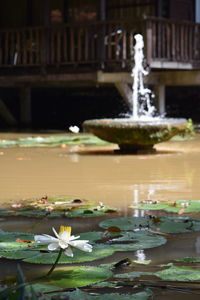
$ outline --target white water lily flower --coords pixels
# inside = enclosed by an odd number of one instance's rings
[[[71,228],[70,226],[64,227],[66,226],[60,226],[60,229],[58,234],[54,228],[52,228],[52,229],[56,237],[52,237],[52,236],[46,234],[40,235],[35,235],[34,240],[38,243],[40,243],[44,245],[48,245],[48,250],[52,251],[56,250],[60,248],[64,250],[64,253],[68,256],[73,257],[73,253],[71,248],[73,247],[86,252],[92,252],[92,245],[88,244],[88,240],[78,240],[80,236],[75,236],[71,235]]]

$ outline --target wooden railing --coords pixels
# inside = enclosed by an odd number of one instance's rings
[[[0,30],[0,67],[14,66],[30,66],[76,64],[93,64],[101,67],[107,63],[122,62],[122,67],[129,65],[133,57],[134,34],[139,32],[143,34],[145,38],[145,45],[147,60],[149,64],[153,61],[168,61],[189,62],[193,63],[200,62],[200,24],[185,22],[175,22],[165,19],[150,18],[134,23],[105,21],[89,24],[84,24],[78,25],[66,24],[55,27],[38,27],[10,30]]]
[[[138,27],[135,23],[131,25],[123,22],[97,22],[90,25],[69,25],[67,24],[55,27],[46,27],[30,28],[15,30],[0,30],[0,66],[16,66],[47,65],[58,64],[81,63],[103,63],[109,61],[125,61],[131,59],[133,50],[133,37],[134,33]]]
[[[195,23],[191,22],[179,22],[165,19],[151,18],[146,19],[147,48],[147,55],[149,64],[153,60],[173,62],[194,63],[200,62],[200,24]]]

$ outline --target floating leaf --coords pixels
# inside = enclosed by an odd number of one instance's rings
[[[93,217],[107,215],[105,214],[116,212],[117,209],[102,205],[98,205],[91,201],[83,199],[71,198],[63,197],[63,198],[43,196],[43,197],[36,199],[28,199],[18,204],[16,210],[0,210],[0,216],[19,216],[41,218],[45,218],[43,217],[51,218],[63,216],[70,217]]]
[[[0,140],[0,146],[1,148],[12,147],[56,147],[66,145],[78,145],[82,144],[89,145],[105,145],[110,144],[92,135],[82,135],[84,134],[76,135],[69,135],[62,136],[58,136],[40,137],[41,136],[31,137],[21,138],[17,140]]]
[[[145,231],[141,231],[139,232],[123,232],[121,237],[113,238],[110,242],[110,246],[116,251],[131,251],[135,250],[146,249],[156,247],[162,245],[166,243],[166,239],[164,237],[146,232]]]
[[[99,225],[105,229],[109,228],[111,226],[118,226],[121,230],[125,230],[127,231],[132,230],[132,231],[140,229],[142,231],[146,230],[146,231],[150,229],[150,230],[155,232],[158,231],[158,233],[174,233],[187,232],[196,231],[200,230],[200,220],[196,219],[193,219],[185,217],[171,217],[168,216],[164,217],[159,217],[157,222],[154,221],[154,218],[144,217],[134,217],[118,218],[108,219],[101,222]]]
[[[200,257],[186,257],[177,259],[175,260],[179,262],[194,263],[199,263],[200,261]]]
[[[73,249],[74,257],[69,257],[64,254],[63,253],[59,261],[59,264],[70,263],[75,263],[91,261],[103,258],[111,255],[114,253],[114,249],[110,247],[103,245],[95,245],[93,246],[93,250],[91,253],[87,252],[84,252],[77,249]],[[55,252],[51,252],[47,253],[37,252],[36,256],[28,256],[30,257],[24,259],[24,261],[32,263],[50,264],[54,263],[59,253]],[[0,256],[2,255],[3,256],[1,252],[0,251]]]
[[[161,202],[153,201],[147,201],[149,202],[143,201],[143,203],[133,205],[129,206],[134,209],[151,210],[164,210],[168,212],[172,212],[181,214],[185,213],[185,214],[189,213],[200,212],[200,200],[178,200],[174,201],[164,201],[166,202],[159,201]]]
[[[144,291],[133,294],[129,294],[125,295],[117,293],[105,294],[95,295],[91,295],[78,289],[72,292],[62,293],[63,298],[64,297],[68,297],[65,299],[74,300],[86,299],[89,300],[103,300],[101,299],[111,300],[115,299],[116,300],[131,300],[129,299],[136,300],[146,300],[151,298],[148,298],[152,296],[152,294],[151,290],[147,289]],[[58,297],[60,296],[57,294],[58,299],[63,299]]]
[[[189,281],[200,280],[200,271],[199,269],[191,268],[183,266],[172,266],[169,268],[161,271],[155,272],[157,273],[153,274],[159,277],[163,280],[178,281]]]
[[[85,266],[71,266],[73,267],[68,267],[56,269],[52,274],[51,276],[38,280],[38,282],[47,285],[52,285],[57,286],[61,288],[67,288],[80,287],[99,282],[103,281],[111,277],[112,276],[112,272],[107,269],[101,268],[103,267]]]
[[[156,274],[151,272],[147,272],[143,271],[145,272],[134,271],[134,272],[125,273],[121,274],[115,274],[114,277],[116,278],[131,279],[137,278],[144,275],[156,275]]]
[[[80,234],[81,239],[86,239],[94,243],[93,247],[93,251],[90,253],[81,251],[77,249],[73,249],[74,257],[68,257],[63,253],[60,258],[59,263],[73,263],[90,261],[102,258],[111,255],[116,251],[130,251],[142,249],[150,248],[162,245],[166,242],[165,238],[161,236],[149,233],[144,231],[138,232],[122,232],[119,237],[113,236],[110,232],[110,236],[106,237],[106,244],[101,243],[95,244],[94,241],[102,239],[102,232],[92,232],[84,233]],[[22,243],[18,241],[21,240],[30,241],[34,240],[34,236],[32,234],[10,233],[0,232],[0,256],[11,259],[22,259],[27,262],[36,263],[47,264],[51,264],[55,262],[57,256],[57,252],[48,252],[47,246],[42,246],[35,243]]]
[[[9,232],[0,231],[0,256],[5,258],[12,259],[21,259],[27,262],[35,263],[48,264],[53,264],[55,261],[57,256],[57,252],[49,252],[46,246],[41,246],[35,243],[22,243],[18,240],[33,241],[35,236],[32,234],[15,233]],[[73,249],[74,257],[68,257],[63,253],[58,263],[74,263],[90,261],[102,258],[113,254],[114,250],[112,247],[101,244],[94,244],[92,253],[81,251],[77,249]],[[91,242],[101,238],[102,236],[102,232],[87,232],[80,234],[80,238],[88,240]]]
[[[8,216],[14,214],[14,211],[13,210],[1,209],[0,210],[0,216]]]
[[[156,276],[163,280],[172,281],[189,281],[200,280],[200,270],[196,268],[187,267],[183,266],[174,266],[173,264],[169,264],[170,267],[166,269],[155,272],[144,272],[146,271],[140,272],[134,271],[134,272],[119,274],[115,274],[114,277],[116,278],[131,279],[139,277],[145,275],[149,275]]]
[[[20,233],[14,232],[5,232],[1,230],[0,231],[0,251],[11,251],[23,248],[29,248],[29,243],[23,243],[19,242],[19,240],[28,241],[26,242],[30,241],[30,244],[34,239],[34,238],[33,234]]]
[[[54,262],[57,256],[57,252],[46,252],[47,248],[46,246],[42,246],[32,242],[34,239],[34,235],[14,232],[8,232],[0,231],[0,256],[11,259],[22,259],[27,262],[38,263],[50,264]],[[110,247],[102,244],[96,245],[95,244],[91,253],[81,251],[77,249],[73,249],[74,257],[69,257],[64,254],[61,257],[59,263],[73,263],[85,261],[89,261],[105,257],[111,255],[115,251]],[[102,238],[102,232],[87,232],[80,234],[80,238],[88,240],[91,242]],[[25,244],[18,241],[26,241]]]

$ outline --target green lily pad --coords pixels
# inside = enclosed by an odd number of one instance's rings
[[[199,263],[200,261],[200,257],[185,257],[183,258],[177,259],[175,260],[179,262],[194,263]]]
[[[88,266],[70,266],[72,267],[67,267],[60,269],[56,269],[51,275],[51,276],[38,280],[38,282],[46,285],[50,285],[57,286],[61,288],[67,288],[80,287],[99,282],[104,281],[112,276],[112,272],[107,269],[103,269],[102,267]]]
[[[200,212],[200,200],[180,200],[163,202],[147,200],[139,204],[129,206],[134,209],[151,210],[163,210],[169,212],[179,213],[179,212],[187,214],[190,213],[196,212]]]
[[[14,253],[13,251],[0,251],[0,257],[3,257],[9,259],[21,259],[26,262],[40,264],[53,264],[57,258],[58,254],[57,252],[48,252],[44,250],[32,250],[29,249],[25,250],[19,250]],[[75,249],[73,249],[74,257],[69,257],[64,254],[63,253],[59,261],[59,264],[70,263],[77,263],[91,261],[103,258],[112,255],[115,251],[110,247],[102,245],[98,245],[93,247],[93,251],[91,253],[85,252]]]
[[[196,268],[194,268],[183,266],[174,266],[172,263],[169,268],[155,272],[148,272],[144,271],[142,272],[138,272],[136,271],[127,273],[119,274],[115,274],[114,277],[116,278],[131,279],[139,277],[143,275],[149,275],[156,276],[163,280],[174,281],[191,281],[200,280],[200,270]]]
[[[122,236],[116,238],[112,238],[112,240],[108,241],[109,245],[116,251],[132,251],[136,250],[145,249],[156,247],[162,245],[166,243],[166,239],[162,236],[153,234],[143,231],[138,231],[140,232],[122,232],[121,234]]]
[[[108,219],[103,221],[99,224],[100,226],[101,227],[106,229],[112,226],[116,226],[120,228],[122,230],[139,230],[137,229],[145,230],[149,230],[149,229],[156,232],[157,231],[163,233],[179,233],[184,232],[199,231],[200,229],[200,220],[183,217],[160,217],[153,219],[155,218],[143,217],[128,217],[124,218],[118,218]]]
[[[58,252],[47,252],[47,246],[41,246],[34,242],[34,234],[26,234],[14,232],[8,232],[0,231],[0,257],[11,259],[21,259],[27,262],[35,263],[48,264],[53,264],[57,258]],[[58,263],[76,263],[90,261],[102,258],[113,254],[114,250],[112,247],[101,244],[94,244],[92,253],[81,251],[77,249],[73,248],[74,257],[69,257],[64,254],[63,253]],[[80,234],[80,239],[89,240],[91,244],[96,240],[101,239],[102,235],[102,232],[88,232]]]
[[[136,271],[127,273],[119,274],[115,274],[114,277],[116,278],[123,279],[121,278],[126,279],[132,279],[137,278],[143,275],[156,275],[155,273],[149,272],[143,271],[145,272],[139,271]]]
[[[0,216],[4,216],[11,215],[15,212],[12,210],[4,209],[0,209]]]
[[[87,200],[83,199],[62,197],[48,197],[46,196],[41,198],[35,199],[28,199],[22,203],[18,203],[16,208],[11,210],[5,209],[0,210],[0,215],[8,217],[11,216],[22,216],[27,217],[42,218],[46,217],[48,218],[61,217],[59,216],[66,217],[92,217],[103,216],[107,214],[112,213],[117,211],[117,209],[106,206],[102,204],[96,204],[92,201]]]
[[[44,250],[47,248],[44,246],[42,246],[34,242],[34,234],[30,233],[12,232],[6,232],[2,230],[0,230],[0,251],[10,251],[17,250],[23,248],[23,250],[27,248],[27,249],[31,251],[36,250]],[[87,232],[83,233],[80,233],[80,239],[87,240],[91,242],[98,240],[102,238],[102,232]]]
[[[171,266],[170,268],[163,270],[159,271],[153,274],[159,277],[163,280],[178,281],[189,281],[200,280],[200,271],[199,269],[191,268],[183,266]]]
[[[21,249],[29,248],[30,245],[32,245],[32,241],[34,241],[34,237],[33,234],[25,233],[9,232],[5,232],[1,230],[0,231],[0,251],[11,251]]]
[[[98,208],[98,206],[88,206],[88,208],[80,208],[72,210],[67,211],[65,214],[66,217],[94,217],[103,216],[109,213],[117,212],[116,211],[116,209],[105,206],[102,208]]]
[[[146,289],[143,291],[133,294],[127,294],[127,295],[116,293],[107,294],[91,295],[78,289],[75,289],[77,290],[71,292],[63,293],[62,293],[59,298],[59,294],[56,295],[56,299],[62,299],[62,297],[68,297],[65,299],[74,300],[86,299],[89,300],[103,300],[101,299],[111,300],[115,299],[116,300],[130,300],[128,299],[137,300],[148,300],[152,295],[152,294],[151,290],[147,289]]]
[[[93,246],[93,250],[90,254],[89,252],[85,252],[75,249],[73,249],[74,256],[73,257],[69,257],[64,254],[62,254],[60,260],[59,259],[59,264],[70,263],[75,263],[86,262],[95,260],[99,259],[112,255],[115,251],[110,247],[103,245],[95,245]],[[58,253],[56,252],[51,252],[47,253],[41,252],[37,252],[36,256],[34,256],[23,259],[24,261],[32,263],[51,264],[53,264],[55,261],[57,257]],[[1,253],[0,251],[0,255],[1,257]]]
[[[102,232],[92,232],[84,233],[80,234],[80,238],[88,240],[93,244],[93,251],[90,253],[81,251],[77,249],[73,248],[74,257],[68,257],[63,253],[59,261],[60,264],[65,263],[74,263],[90,261],[102,258],[111,255],[116,251],[130,251],[149,248],[156,247],[162,245],[166,243],[166,239],[162,236],[149,233],[144,231],[138,232],[121,232],[120,236],[116,237],[117,236],[111,234],[106,238],[106,242],[103,245]],[[2,231],[0,233],[0,256],[5,258],[12,259],[21,259],[24,261],[32,263],[53,264],[58,256],[57,252],[49,252],[47,246],[42,246],[34,243],[34,234],[10,233],[6,233]],[[102,240],[102,243],[95,243],[96,240]]]
[[[15,140],[0,140],[0,146],[1,148],[12,147],[56,147],[64,145],[78,145],[82,144],[89,145],[105,145],[110,144],[92,135],[85,135],[81,134],[77,135],[73,135],[69,134],[71,135],[59,136],[53,136],[43,137],[39,136],[35,137],[30,137],[22,138]]]

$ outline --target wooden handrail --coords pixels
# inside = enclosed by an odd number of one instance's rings
[[[187,22],[175,21],[152,17],[146,19],[147,36],[147,41],[148,57],[149,61],[155,60],[173,62],[178,62],[195,64],[196,62],[200,62],[200,24],[192,22]]]
[[[122,66],[129,65],[133,58],[134,33],[142,33],[144,36],[147,61],[150,65],[154,60],[173,62],[188,62],[193,63],[200,62],[200,24],[189,22],[174,21],[160,18],[149,17],[139,21],[137,20],[132,22],[120,21],[99,21],[91,23],[86,23],[62,24],[58,26],[33,27],[14,29],[0,29],[0,66],[37,66],[44,65],[83,64],[96,64],[101,67],[107,63],[121,62]]]

